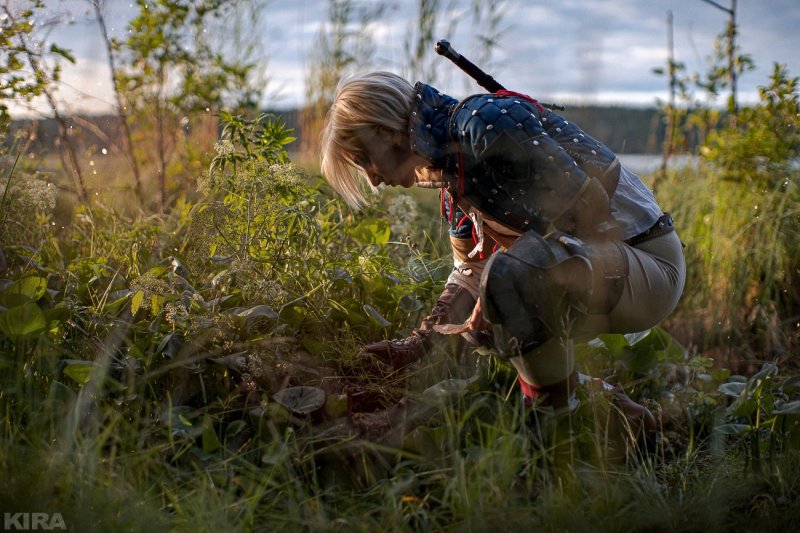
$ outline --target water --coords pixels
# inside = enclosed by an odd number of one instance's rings
[[[633,172],[641,176],[648,176],[661,169],[662,160],[662,156],[657,154],[618,154],[621,162],[627,168]],[[669,169],[678,168],[689,165],[696,162],[697,156],[683,154],[681,155],[674,155],[670,157],[669,164]]]

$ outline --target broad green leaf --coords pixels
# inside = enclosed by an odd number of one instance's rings
[[[324,412],[326,416],[331,419],[343,417],[347,415],[348,405],[347,394],[329,394],[326,398],[324,406]]]
[[[112,294],[108,296],[119,296],[109,302],[108,301],[103,309],[103,313],[115,314],[122,308],[124,307],[125,303],[132,299],[131,296],[133,293],[129,289],[124,291],[114,291],[120,294]]]
[[[347,308],[347,312],[346,321],[349,325],[354,326],[361,326],[369,323],[369,319],[364,314],[362,306],[359,306],[358,302],[353,301],[348,303]]]
[[[235,420],[228,424],[225,430],[225,434],[226,438],[232,437],[237,435],[247,428],[247,423],[243,420]]]
[[[173,406],[171,409],[164,409],[161,414],[161,420],[169,429],[173,435],[179,435],[191,437],[199,436],[203,431],[202,426],[194,426],[189,417],[195,411],[192,407],[184,405]]]
[[[209,416],[205,416],[203,420],[202,445],[203,453],[210,454],[221,448],[222,445],[216,433],[213,422]]]
[[[296,414],[301,415],[309,414],[321,408],[325,403],[326,396],[324,391],[317,387],[301,386],[290,387],[276,393],[273,397],[278,403]]]
[[[36,303],[30,302],[19,306],[10,308],[0,313],[0,331],[12,339],[20,337],[30,336],[39,334],[45,331],[47,325],[45,315]]]
[[[622,359],[625,364],[634,374],[645,375],[655,368],[658,362],[658,356],[657,351],[652,345],[640,343],[635,349],[627,350],[622,354]]]
[[[755,383],[760,380],[769,378],[775,376],[778,372],[778,368],[776,364],[767,362],[763,364],[762,368],[752,376],[749,380],[750,382]]]
[[[751,425],[745,424],[738,424],[733,423],[729,424],[725,424],[715,427],[713,430],[721,434],[728,435],[739,435],[743,433],[747,432],[753,429]]]
[[[72,312],[65,304],[60,303],[51,308],[43,310],[43,313],[50,329],[52,329],[60,323],[67,320],[72,316]]]
[[[52,404],[62,406],[69,406],[74,402],[77,396],[74,390],[59,381],[53,381],[50,388],[48,399]]]
[[[772,414],[800,414],[800,400],[777,404],[776,402],[775,408],[772,412]]]
[[[313,355],[318,356],[332,351],[331,347],[328,344],[306,335],[301,339],[300,344]]]
[[[162,309],[167,299],[164,296],[156,294],[152,294],[150,298],[151,306],[151,310],[153,315],[157,315]]]
[[[163,337],[157,346],[156,353],[159,354],[163,353],[165,355],[173,359],[180,351],[184,346],[184,338],[179,332],[170,332]]]
[[[336,269],[333,273],[333,279],[338,281],[342,281],[348,284],[352,284],[353,280],[351,275],[346,270],[342,269]]]
[[[171,266],[169,267],[165,265],[156,265],[148,270],[147,273],[157,278],[164,276],[170,270]]]
[[[739,397],[746,388],[746,383],[736,382],[731,382],[720,385],[717,390],[728,396],[735,397]]]
[[[359,223],[352,231],[352,235],[355,240],[362,244],[384,244],[389,241],[390,235],[390,227],[388,222],[382,219],[374,218],[367,218]]]
[[[640,341],[645,338],[650,334],[652,330],[648,329],[640,332],[625,334],[623,334],[629,346],[633,346]]]
[[[400,299],[399,304],[400,308],[409,313],[415,312],[423,309],[425,305],[422,301],[417,298],[412,294],[407,294]]]
[[[42,298],[46,292],[47,288],[47,279],[37,276],[26,276],[16,281],[4,289],[0,295],[0,303],[6,307],[12,307],[30,302],[35,302]]]
[[[134,316],[141,307],[144,299],[144,291],[140,290],[136,292],[131,300],[131,312]]]
[[[375,308],[368,304],[364,304],[363,307],[364,310],[373,322],[383,327],[387,327],[391,326],[391,322],[385,319]]]
[[[618,355],[622,353],[628,345],[628,342],[625,336],[621,334],[604,334],[597,337],[609,351],[614,355]]]
[[[248,322],[260,318],[266,318],[270,320],[277,320],[278,314],[270,306],[262,304],[263,305],[257,305],[253,307],[239,310],[234,313],[238,316],[245,318]]]
[[[63,371],[64,374],[82,385],[87,383],[89,381],[92,371],[96,365],[93,361],[79,360],[65,360],[66,365]]]
[[[452,401],[464,395],[468,392],[469,388],[477,379],[477,374],[473,378],[467,379],[462,379],[452,378],[441,381],[425,389],[422,394],[424,398],[437,401]]]

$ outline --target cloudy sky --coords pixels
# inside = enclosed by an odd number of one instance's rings
[[[493,51],[489,65],[495,78],[509,88],[530,94],[544,101],[654,105],[657,98],[666,98],[666,79],[652,74],[652,68],[665,65],[667,54],[667,12],[674,15],[674,38],[676,59],[685,63],[689,72],[704,71],[716,36],[724,30],[728,14],[702,0],[505,0],[499,44]],[[302,104],[312,48],[327,17],[329,0],[260,0],[267,6],[258,16],[248,15],[259,26],[259,64],[267,84],[265,105],[274,108],[287,108]],[[112,102],[105,52],[96,23],[83,0],[51,0],[49,12],[63,22],[49,37],[74,52],[78,63],[65,69],[60,97],[66,109],[106,111]],[[792,76],[800,76],[800,0],[738,0],[739,43],[743,51],[751,55],[758,69],[739,80],[742,99],[753,99],[757,86],[765,84],[774,62],[786,63]],[[417,0],[383,0],[386,10],[365,35],[374,46],[372,66],[410,76],[405,46],[417,16]],[[457,50],[476,60],[479,55],[470,1],[441,0],[449,8],[441,14],[437,35],[449,38]],[[443,90],[458,97],[480,90],[444,58],[434,58],[436,84]],[[136,7],[128,0],[108,0],[111,34],[123,38]],[[379,0],[356,0],[359,5],[373,8]],[[732,0],[716,0],[725,7]]]

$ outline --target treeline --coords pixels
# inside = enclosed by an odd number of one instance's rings
[[[665,125],[663,112],[656,108],[631,108],[616,106],[569,106],[559,113],[578,124],[617,153],[659,154],[665,138]],[[105,148],[112,153],[123,144],[121,123],[117,114],[65,117],[66,122],[73,127],[69,129],[70,138],[84,151],[98,151]],[[58,124],[55,119],[15,120],[11,126],[11,133],[23,131],[34,138],[30,147],[34,153],[46,154],[58,148],[61,143]],[[288,147],[290,152],[298,151],[306,138],[301,109],[275,110],[268,112],[282,118],[300,141]],[[184,126],[186,134],[195,126],[190,120]],[[694,143],[686,147],[692,151]],[[311,137],[317,134],[311,131]]]

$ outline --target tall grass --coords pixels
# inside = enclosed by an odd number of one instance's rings
[[[740,110],[736,120],[719,127],[719,112],[700,109],[690,114],[690,124],[709,129],[702,145],[698,165],[670,174],[659,188],[660,201],[674,212],[679,233],[686,246],[689,274],[682,309],[674,318],[689,331],[683,336],[702,349],[717,349],[721,361],[734,365],[739,359],[746,364],[758,359],[788,358],[797,346],[800,312],[798,285],[798,234],[800,230],[800,198],[798,191],[800,140],[797,133],[798,117],[798,79],[790,77],[784,66],[776,64],[767,85],[759,88],[760,103]]]

